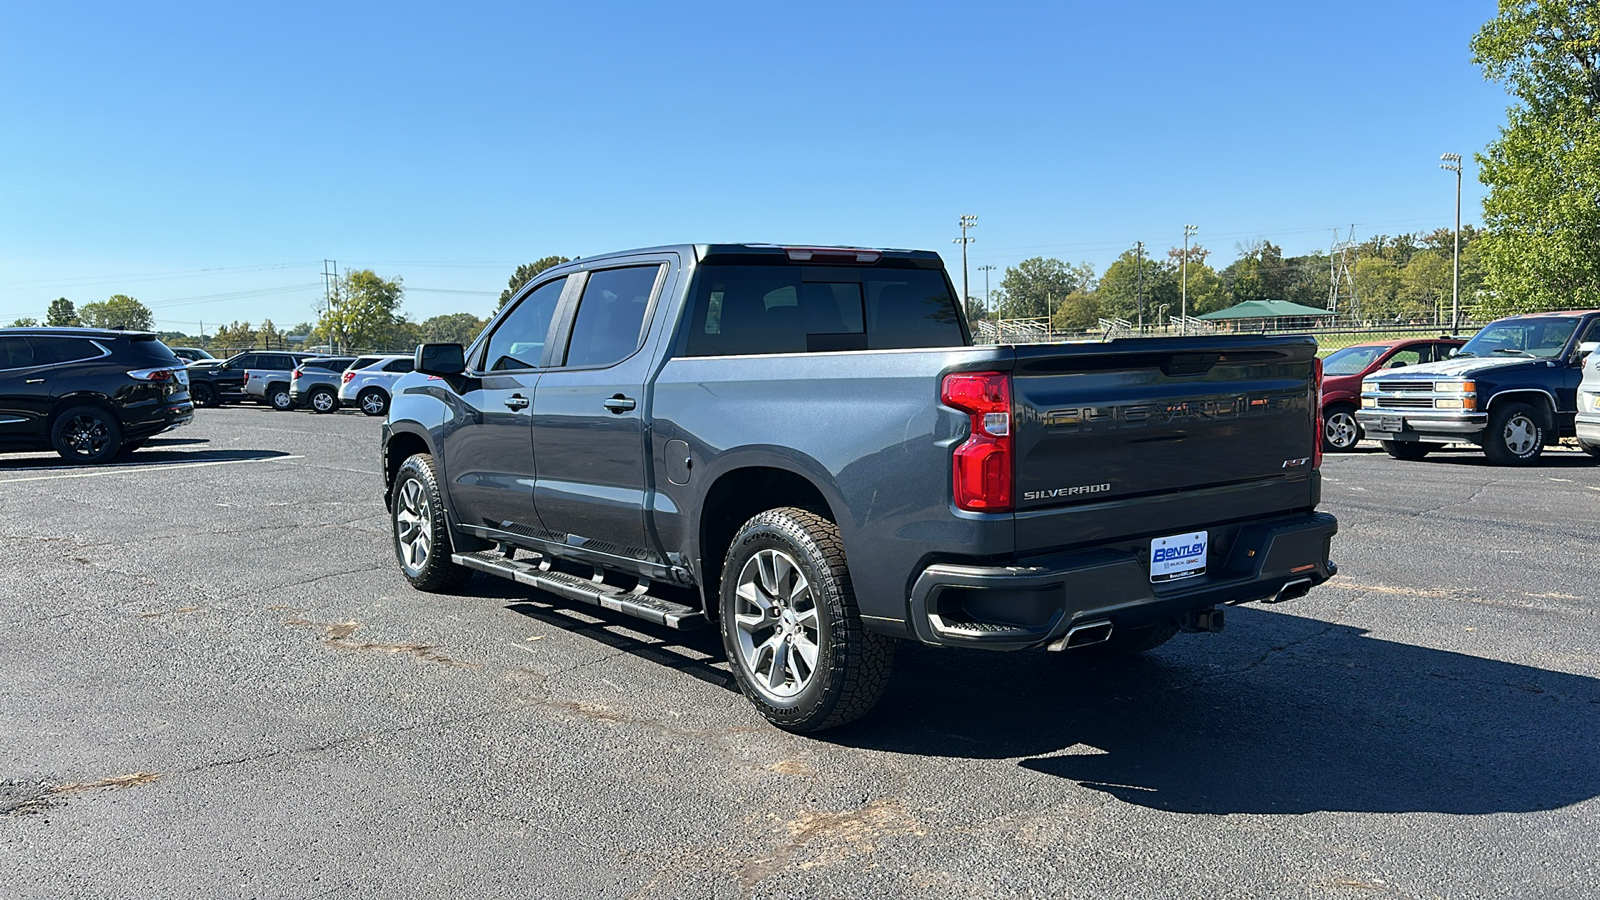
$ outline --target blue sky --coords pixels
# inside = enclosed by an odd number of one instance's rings
[[[1139,239],[1158,252],[1182,242],[1182,223],[1196,223],[1215,264],[1233,260],[1238,243],[1266,237],[1293,254],[1327,248],[1335,227],[1367,237],[1450,225],[1454,180],[1436,166],[1446,150],[1469,157],[1462,219],[1477,223],[1482,192],[1470,156],[1495,137],[1510,99],[1470,63],[1469,38],[1495,12],[1492,0],[1314,3],[761,3],[173,4],[9,3],[0,12],[0,324],[42,313],[57,295],[81,304],[125,292],[152,306],[163,329],[272,317],[281,327],[311,319],[324,259],[404,279],[413,318],[458,311],[487,314],[516,264],[554,253],[571,256],[666,243],[705,241],[800,242],[937,249],[960,278],[957,216],[979,214],[970,263],[1003,268],[1038,254],[1103,267]]]

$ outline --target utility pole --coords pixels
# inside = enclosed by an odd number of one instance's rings
[[[1461,186],[1462,172],[1461,155],[1452,153],[1441,154],[1441,169],[1454,172],[1456,177],[1455,221],[1454,244],[1451,334],[1459,333],[1459,275]]]
[[[1144,333],[1144,311],[1142,293],[1142,275],[1143,271],[1142,260],[1143,242],[1139,240],[1136,244],[1137,255],[1136,260],[1136,300],[1139,332]]]
[[[336,309],[337,285],[337,261],[324,259],[325,298],[326,308],[329,314],[330,329],[327,336],[330,352],[337,353],[343,347],[335,346],[333,328],[338,321],[335,315]]]
[[[989,312],[990,291],[989,280],[989,273],[996,268],[993,264],[978,267],[979,271],[984,272],[985,282],[984,311]]]
[[[971,299],[968,287],[968,260],[967,245],[976,239],[967,236],[967,230],[976,226],[978,216],[965,214],[959,216],[959,224],[963,236],[951,241],[962,245],[963,296],[962,301],[964,310]]]
[[[1184,249],[1182,263],[1181,288],[1181,333],[1186,334],[1187,324],[1187,265],[1189,258],[1189,239],[1198,232],[1198,227],[1191,224],[1184,224]]]

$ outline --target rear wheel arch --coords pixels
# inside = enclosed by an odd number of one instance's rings
[[[718,475],[708,490],[702,503],[696,531],[700,563],[702,601],[707,615],[715,617],[719,606],[720,576],[726,554],[740,528],[754,516],[767,510],[787,507],[810,511],[838,525],[839,520],[825,493],[810,477],[786,468],[763,465],[735,468]]]

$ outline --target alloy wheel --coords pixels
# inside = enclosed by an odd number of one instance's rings
[[[320,391],[312,395],[311,401],[313,408],[319,412],[332,411],[334,403],[332,395],[324,391]]]
[[[91,458],[103,452],[111,440],[110,430],[102,419],[92,415],[82,414],[73,417],[67,421],[63,431],[64,441],[74,455],[86,458]]]
[[[1343,451],[1354,447],[1358,441],[1359,427],[1354,415],[1347,411],[1342,410],[1331,413],[1325,422],[1324,429],[1325,438],[1330,447]]]
[[[1528,415],[1518,414],[1508,419],[1503,430],[1502,438],[1507,449],[1516,456],[1526,456],[1533,450],[1537,442],[1538,428]]]
[[[741,661],[758,691],[774,700],[788,700],[808,688],[817,670],[821,641],[817,608],[810,584],[794,558],[777,549],[762,549],[747,561],[740,574],[736,594],[735,621]]]
[[[405,481],[400,489],[394,514],[394,524],[397,544],[400,550],[402,562],[408,572],[414,575],[421,572],[431,552],[432,534],[432,513],[430,503],[422,483],[414,478]]]

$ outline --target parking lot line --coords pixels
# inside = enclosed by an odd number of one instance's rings
[[[300,459],[305,458],[300,455],[286,455],[257,459],[241,459],[160,465],[132,466],[105,471],[65,473],[61,474],[8,479],[0,479],[0,484],[16,483],[73,478],[84,478],[140,472],[157,471],[227,465],[243,463],[258,463]]]

